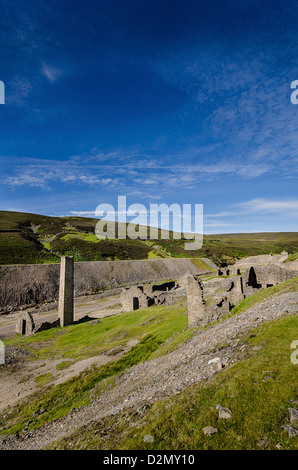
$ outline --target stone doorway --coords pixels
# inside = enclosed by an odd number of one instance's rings
[[[137,297],[133,297],[133,310],[135,310],[139,309],[139,298]]]

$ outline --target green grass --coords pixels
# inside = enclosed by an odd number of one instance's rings
[[[191,261],[199,270],[212,271],[214,271],[214,269],[209,266],[205,261],[199,258],[192,258]]]
[[[53,377],[54,376],[50,373],[45,373],[35,378],[35,382],[39,385],[44,385],[50,382]]]
[[[63,361],[56,366],[56,369],[59,370],[64,370],[68,368],[72,365],[73,365],[75,361],[69,360],[67,361]]]
[[[41,360],[51,358],[65,358],[77,361],[98,355],[106,352],[116,347],[124,347],[129,339],[136,339],[141,340],[144,334],[154,335],[161,344],[174,334],[181,332],[187,327],[186,302],[181,302],[174,305],[168,306],[156,306],[131,312],[123,313],[101,319],[100,323],[90,324],[88,322],[61,328],[50,329],[30,337],[26,337],[18,336],[4,342],[8,346],[15,346],[24,348],[31,353],[31,360]]]
[[[148,253],[148,258],[151,259],[164,259],[169,257],[164,252],[156,250],[153,250]]]
[[[1,233],[0,231],[0,264],[30,264],[54,262],[60,261],[58,260],[60,259],[53,254],[45,250],[43,246],[37,242],[34,242],[30,239],[24,238],[21,233],[15,233],[7,232]]]
[[[204,235],[203,240],[203,245],[201,249],[197,251],[184,251],[184,240],[159,240],[158,244],[173,256],[196,257],[206,257],[212,260],[216,265],[227,264],[232,264],[237,260],[245,257],[266,254],[279,254],[284,250],[290,253],[297,252],[298,234],[295,232],[281,232],[279,233],[254,233],[232,234],[208,235]]]
[[[286,260],[283,262],[292,261],[296,261],[298,258],[298,252],[290,254]]]
[[[138,413],[134,409],[113,417],[108,417],[79,429],[69,436],[52,445],[51,449],[160,450],[238,450],[271,449],[298,450],[298,437],[289,438],[282,426],[289,423],[288,408],[295,407],[290,400],[298,400],[297,382],[298,378],[298,366],[291,363],[290,358],[291,352],[290,345],[292,341],[298,338],[298,320],[296,315],[267,323],[239,339],[247,346],[242,353],[238,352],[241,360],[229,368],[218,373],[211,382],[206,381],[186,389],[179,395],[157,402],[144,413]],[[220,420],[216,408],[217,404],[230,409],[233,414],[230,420]],[[211,436],[204,435],[203,430],[205,426],[212,426],[219,431]],[[154,443],[143,443],[143,437],[148,434],[154,437]]]
[[[96,236],[95,234],[91,233],[83,233],[71,231],[72,232],[69,232],[60,239],[67,241],[73,239],[78,239],[83,240],[89,242],[97,243],[100,241]]]

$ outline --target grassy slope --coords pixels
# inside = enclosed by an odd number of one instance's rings
[[[176,340],[173,344],[177,347],[177,336],[182,335],[180,341],[185,340],[185,334],[189,337],[192,333],[192,330],[185,331],[187,326],[186,303],[182,302],[170,307],[154,306],[131,313],[125,313],[105,318],[95,324],[84,323],[63,328],[58,328],[42,332],[32,337],[18,337],[5,341],[6,346],[17,346],[28,350],[31,354],[29,360],[37,359],[41,360],[53,357],[61,359],[60,367],[65,367],[67,358],[76,361],[97,355],[111,350],[120,351],[131,338],[141,341],[130,350],[122,359],[107,365],[89,370],[72,379],[58,386],[50,386],[47,391],[43,390],[9,416],[13,419],[18,418],[14,426],[10,425],[10,432],[15,432],[22,429],[27,421],[32,418],[32,413],[41,407],[48,410],[31,426],[38,426],[45,422],[65,415],[73,408],[90,402],[89,392],[105,378],[115,377],[124,369],[142,361],[154,357],[162,347],[162,354],[166,353],[173,345],[165,343],[169,338]],[[100,393],[100,388],[94,393]],[[0,423],[4,419],[0,417]]]
[[[298,327],[297,316],[266,324],[252,336],[241,339],[248,347],[244,350],[242,361],[216,377],[213,381],[185,390],[181,396],[157,403],[146,417],[146,425],[136,413],[128,420],[135,420],[136,427],[129,428],[124,415],[97,423],[78,432],[56,445],[60,448],[73,448],[80,437],[80,444],[76,448],[129,448],[184,449],[207,448],[255,448],[257,439],[270,438],[274,445],[281,442],[284,448],[289,448],[297,441],[289,440],[280,426],[285,423],[290,399],[297,400],[297,367],[290,363],[290,343],[298,338]],[[30,360],[38,359],[43,360],[53,356],[62,358],[58,368],[65,368],[67,358],[75,361],[111,350],[119,351],[129,339],[135,338],[141,341],[121,359],[113,363],[86,371],[60,385],[43,388],[10,413],[0,418],[8,433],[20,432],[28,421],[32,420],[30,428],[38,427],[44,423],[65,415],[73,408],[87,404],[102,392],[106,386],[112,387],[119,373],[127,368],[142,361],[163,355],[177,348],[191,337],[195,330],[187,328],[186,301],[168,307],[156,306],[103,319],[98,323],[84,323],[61,329],[48,330],[31,337],[16,337],[5,342],[7,347],[16,346],[27,349],[31,354]],[[247,299],[249,304],[240,303],[237,313],[273,294],[298,290],[298,277],[277,286],[261,291]],[[227,423],[217,419],[215,407],[217,403],[230,408],[234,418]],[[219,434],[211,437],[204,436],[201,429],[208,424],[219,429]],[[143,443],[142,438],[147,433],[154,434],[155,440],[153,445]],[[112,429],[109,439],[102,438],[102,433],[98,430],[108,426]],[[47,411],[33,420],[33,413],[42,408]],[[50,381],[51,377],[40,376],[40,386]],[[262,381],[265,375],[272,377],[267,383]]]
[[[172,257],[207,257],[217,264],[233,263],[235,259],[259,254],[280,253],[284,250],[294,254],[298,249],[298,233],[229,234],[212,236],[208,235],[204,236],[203,247],[198,251],[184,251],[184,240],[160,240],[156,241],[124,240],[98,240],[93,232],[98,219],[78,217],[51,217],[34,214],[0,211],[0,264],[13,264],[59,262],[60,257],[64,255],[74,256],[75,261],[91,261],[102,260],[163,258]]]
[[[298,374],[298,366],[291,363],[290,358],[291,353],[290,346],[292,340],[298,337],[298,323],[296,315],[269,323],[241,338],[241,343],[247,347],[241,356],[241,361],[215,376],[213,380],[204,382],[186,389],[179,395],[157,402],[144,414],[133,411],[106,418],[81,428],[50,447],[54,449],[157,450],[209,450],[298,449],[298,437],[289,438],[282,426],[289,423],[288,407],[297,407],[291,403],[298,400],[297,384]],[[217,403],[233,412],[230,420],[219,419],[216,407]],[[203,429],[206,425],[213,427],[219,431],[211,436],[204,434]],[[143,437],[148,434],[154,437],[154,443],[143,443]]]
[[[75,261],[89,261],[123,259],[147,259],[150,248],[140,241],[126,240],[98,240],[95,236],[94,232],[97,219],[78,217],[52,217],[14,212],[0,211],[0,264],[7,264],[55,262],[59,262],[61,256],[65,255],[74,256]]]

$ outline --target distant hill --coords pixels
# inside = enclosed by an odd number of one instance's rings
[[[28,213],[5,211],[0,211],[0,264],[29,264],[59,262],[61,256],[67,255],[74,256],[75,261],[87,261],[184,257],[191,257],[196,258],[207,257],[218,265],[232,263],[239,258],[256,255],[274,253],[280,253],[285,250],[292,254],[298,251],[298,232],[208,235],[204,236],[203,246],[200,250],[192,251],[184,251],[184,239],[177,240],[172,238],[170,232],[168,240],[107,240],[99,240],[95,234],[95,226],[99,219],[80,217],[53,217]]]

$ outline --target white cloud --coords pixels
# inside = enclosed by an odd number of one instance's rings
[[[41,69],[41,73],[52,83],[53,83],[58,80],[58,78],[62,75],[62,71],[59,69],[55,67],[45,64],[43,64]]]
[[[49,186],[46,183],[46,178],[43,176],[35,176],[32,174],[26,173],[24,173],[17,176],[10,176],[4,179],[3,182],[11,187],[29,186],[34,187],[39,187],[43,188],[47,187],[49,190]]]
[[[72,216],[90,217],[95,217],[95,210],[91,211],[71,211],[68,213]]]
[[[220,222],[218,225],[218,218],[228,222],[237,218],[238,222],[242,218],[246,218],[246,220],[252,220],[253,217],[264,217],[268,219],[272,216],[280,218],[278,219],[290,218],[293,220],[298,217],[298,200],[293,199],[289,200],[271,200],[263,198],[256,198],[244,202],[232,204],[230,211],[223,211],[216,213],[204,214],[204,218],[207,222],[204,224],[207,226],[219,226],[226,222]]]
[[[236,224],[224,223],[205,223],[204,221],[204,227],[230,227],[235,225]]]
[[[275,213],[298,213],[298,200],[286,200],[282,201],[278,200],[272,200],[257,198],[242,203],[238,203],[237,206],[239,207],[247,213],[260,213],[264,214]]]

